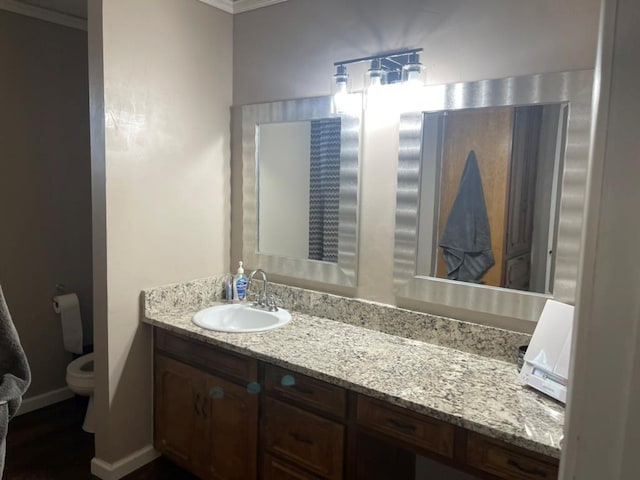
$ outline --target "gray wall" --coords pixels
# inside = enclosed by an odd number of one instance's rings
[[[0,10],[0,223],[0,279],[15,323],[32,369],[33,383],[25,397],[43,394],[66,386],[65,374],[71,355],[64,351],[60,320],[52,309],[52,297],[56,292],[55,285],[59,283],[78,293],[83,319],[91,324],[92,314],[91,214],[87,56],[87,38],[84,32]]]
[[[428,84],[463,81],[536,73],[590,68],[594,67],[599,7],[599,0],[541,0],[533,2],[498,0],[467,1],[463,0],[434,1],[404,0],[390,2],[359,0],[290,0],[286,2],[234,16],[234,105],[330,94],[333,62],[406,47],[423,47],[424,52],[421,59],[427,67]],[[398,134],[397,120],[377,112],[365,111],[361,162],[359,282],[355,291],[287,279],[292,284],[317,288],[389,304],[398,303],[392,292],[393,255]],[[241,189],[242,161],[236,108],[233,122],[232,165],[232,264],[242,257],[242,224]],[[445,306],[405,303],[410,307],[479,322],[527,331],[532,329],[531,322],[516,322],[510,319],[490,317],[469,311],[454,310]]]
[[[443,83],[502,77],[512,75],[589,68],[594,66],[599,2],[595,0],[537,0],[532,2],[505,0],[405,0],[383,1],[359,0],[289,0],[282,3],[234,16],[234,105],[329,94],[334,62],[401,48],[424,47],[422,60],[428,69],[428,83]]]

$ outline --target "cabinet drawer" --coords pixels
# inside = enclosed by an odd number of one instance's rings
[[[469,432],[467,439],[467,463],[472,466],[483,471],[505,478],[517,480],[555,480],[558,476],[558,463],[553,459],[507,445],[502,442]]]
[[[290,406],[266,396],[264,405],[263,426],[263,439],[266,450],[325,478],[330,479],[342,479],[344,436],[344,426],[340,424],[320,417],[295,407]]]
[[[455,427],[449,424],[423,416],[412,413],[365,396],[358,395],[357,418],[358,424],[381,433],[446,457],[453,458],[454,440]]]
[[[263,480],[320,480],[320,478],[309,474],[270,455],[265,454],[264,459]]]
[[[267,393],[275,393],[285,398],[302,403],[303,406],[307,406],[343,418],[346,413],[346,391],[341,388],[313,378],[267,364],[265,372],[265,387]]]
[[[257,361],[253,359],[222,350],[214,346],[176,335],[159,329],[155,329],[155,348],[185,362],[224,374],[243,382],[257,380]]]

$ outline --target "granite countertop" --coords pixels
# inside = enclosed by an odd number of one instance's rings
[[[226,333],[204,330],[190,321],[198,308],[177,305],[170,308],[147,310],[143,321],[154,326],[176,332],[204,342],[247,355],[379,399],[548,456],[559,458],[565,408],[556,402],[520,384],[514,364],[478,355],[301,313],[293,312],[291,322],[279,329],[258,333]]]

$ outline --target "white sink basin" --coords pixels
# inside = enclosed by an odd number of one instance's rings
[[[200,311],[193,316],[193,323],[205,329],[226,332],[256,332],[265,331],[281,327],[288,323],[291,319],[291,314],[287,311],[280,308],[276,312],[272,312],[252,307],[250,304],[230,304],[211,307]]]

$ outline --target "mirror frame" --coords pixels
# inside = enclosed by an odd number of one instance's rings
[[[394,292],[398,297],[529,321],[536,321],[547,299],[552,298],[562,302],[574,304],[585,208],[589,156],[593,70],[570,71],[423,87],[415,103],[416,111],[401,114],[400,121],[394,256]],[[476,108],[548,104],[567,103],[568,107],[558,222],[556,232],[556,248],[553,278],[553,294],[533,293],[417,275],[418,229],[420,194],[420,176],[422,157],[423,113]]]
[[[355,288],[357,279],[359,170],[361,110],[348,115],[332,113],[332,96],[324,96],[276,102],[247,105],[242,107],[243,211],[243,255],[245,264],[253,268],[262,268],[268,273],[295,278]],[[340,176],[338,243],[338,259],[337,263],[267,254],[258,252],[258,214],[259,208],[257,191],[259,175],[258,165],[259,125],[263,123],[272,123],[306,121],[331,117],[342,117],[341,128]]]

